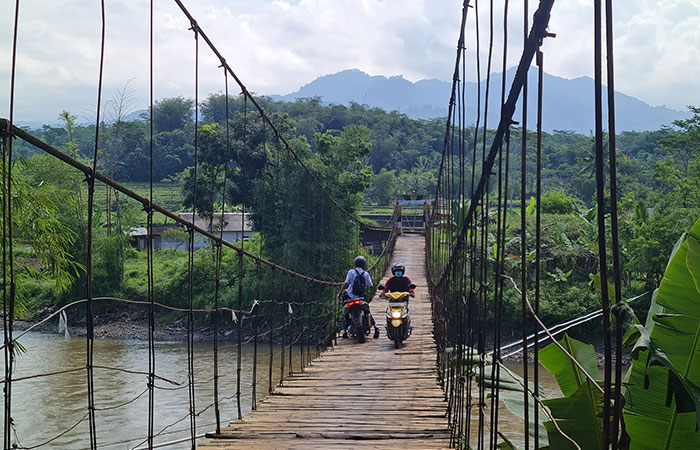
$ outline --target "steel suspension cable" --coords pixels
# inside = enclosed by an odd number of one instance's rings
[[[507,215],[508,211],[507,204],[508,192],[510,127],[506,132],[506,152],[505,169],[503,165],[503,143],[499,147],[498,199],[497,257],[495,262],[494,319],[494,351],[491,378],[492,382],[491,403],[491,448],[496,448],[498,439],[499,405],[500,390],[496,388],[495,380],[500,380],[500,367],[498,363],[501,361],[501,311],[503,299],[503,280],[500,274],[504,271],[505,257],[505,241],[507,225]],[[501,103],[500,113],[502,118],[505,100],[508,29],[508,12],[509,1],[504,0],[502,73],[500,105]]]
[[[543,52],[538,50],[537,55],[538,76],[537,95],[537,130],[536,153],[536,223],[535,228],[536,232],[535,247],[535,315],[539,316],[541,271],[541,252],[542,248],[541,235],[541,205],[542,173],[541,169],[542,159],[542,128],[543,86]],[[534,356],[533,377],[535,402],[539,404],[539,333],[535,333],[534,340]],[[535,403],[533,423],[538,427],[539,421],[539,407]],[[534,433],[534,448],[539,450],[539,434],[536,430]]]
[[[154,414],[155,404],[155,391],[154,393],[156,364],[155,349],[155,309],[154,286],[153,253],[153,165],[154,131],[153,113],[154,101],[154,90],[153,59],[154,47],[153,43],[154,33],[154,0],[150,0],[149,51],[149,170],[150,174],[149,193],[149,204],[147,210],[147,231],[148,235],[147,242],[147,275],[149,307],[148,314],[148,349],[149,353],[148,378],[148,418],[147,441],[149,449],[153,449],[154,441],[153,437],[155,418]]]
[[[597,217],[598,239],[599,263],[603,317],[604,349],[604,388],[603,411],[603,443],[606,447],[610,441],[610,401],[612,397],[612,354],[610,334],[610,301],[607,289],[608,285],[605,213],[606,209],[604,164],[605,150],[603,133],[602,98],[602,31],[601,0],[594,0],[594,80],[595,109],[596,183]]]
[[[231,68],[213,43],[202,29],[198,26],[198,31],[202,38],[211,50],[220,61],[222,65],[229,73],[240,87],[244,97],[248,98],[253,105],[260,113],[273,131],[274,135],[283,143],[285,148],[302,168],[321,191],[323,195],[327,198],[336,209],[353,221],[368,229],[375,229],[375,227],[370,226],[360,220],[356,216],[340,205],[336,199],[334,199],[318,178],[296,153],[291,147],[280,131],[246,87],[240,79]],[[181,0],[174,0],[181,10],[190,21],[192,23],[196,23],[195,19],[184,5]]]
[[[236,321],[237,331],[237,356],[236,371],[237,375],[236,380],[236,398],[238,418],[242,419],[241,400],[242,346],[242,317]],[[244,268],[243,254],[239,251],[238,256],[238,308],[242,310],[243,298],[243,290]],[[241,160],[245,162],[247,155],[247,116],[248,114],[247,97],[244,96],[242,147],[242,156]],[[244,199],[241,199],[242,210],[241,219],[241,227],[242,233],[245,228],[245,214],[246,212]]]
[[[611,236],[613,263],[613,274],[615,298],[615,303],[622,302],[620,248],[618,230],[617,183],[616,156],[615,92],[614,67],[613,16],[613,9],[612,0],[606,0],[605,18],[606,22],[607,99],[608,115],[608,138],[610,181],[610,198]],[[617,450],[620,425],[622,418],[622,342],[623,338],[620,318],[616,317],[615,379],[614,390],[614,403],[612,436],[613,440],[613,450]]]
[[[87,292],[86,315],[86,357],[87,379],[88,413],[88,418],[91,450],[97,447],[94,389],[93,364],[94,340],[94,327],[92,278],[93,219],[95,180],[94,176],[90,176],[86,180],[88,184],[87,241],[86,272]],[[105,36],[106,21],[104,0],[101,0],[101,24],[100,57],[96,113],[95,138],[92,162],[92,173],[94,174],[97,168],[100,122],[104,60]]]
[[[187,329],[188,335],[188,378],[190,433],[190,437],[192,448],[194,450],[196,446],[196,407],[194,373],[194,318],[193,314],[194,292],[194,263],[195,241],[195,231],[193,227],[189,227],[188,276],[188,306],[187,321],[188,325]],[[199,29],[196,21],[191,21],[191,29],[194,33],[195,47],[195,84],[194,88],[195,92],[194,155],[193,178],[192,219],[194,225],[197,209],[197,181],[199,122],[199,35]]]
[[[15,2],[13,33],[11,70],[10,81],[9,130],[1,135],[3,143],[2,166],[2,241],[3,263],[2,271],[3,283],[3,325],[5,373],[4,378],[5,383],[4,394],[4,438],[3,449],[8,450],[12,447],[12,435],[13,427],[11,397],[12,393],[12,375],[14,368],[14,354],[13,335],[15,304],[14,258],[13,249],[12,199],[12,136],[11,132],[14,118],[15,82],[17,59],[17,49],[20,0]],[[8,274],[9,276],[9,293],[8,290]]]
[[[522,89],[521,141],[521,188],[520,193],[521,200],[520,205],[521,231],[520,235],[521,243],[521,284],[522,288],[521,301],[521,317],[523,360],[522,371],[524,380],[528,380],[528,370],[527,343],[528,327],[526,301],[527,289],[527,239],[526,232],[527,228],[526,205],[527,153],[527,141],[528,75],[530,64],[528,64],[525,73]],[[524,439],[525,450],[529,450],[530,446],[529,427],[529,392],[523,392],[524,410]],[[523,43],[527,41],[529,18],[529,7],[528,0],[523,0]]]

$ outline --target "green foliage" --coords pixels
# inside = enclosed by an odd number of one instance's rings
[[[113,236],[98,236],[93,238],[93,264],[92,268],[93,278],[93,295],[97,296],[102,295],[116,294],[120,292],[124,276],[124,246],[126,245],[125,236],[118,234]]]
[[[12,188],[11,204],[14,247],[20,252],[14,260],[14,265],[17,300],[16,313],[21,314],[27,310],[27,290],[24,286],[30,283],[52,283],[54,293],[59,294],[69,290],[81,273],[83,267],[74,257],[71,251],[76,239],[76,234],[61,219],[59,205],[70,205],[70,200],[65,191],[48,184],[33,187],[27,176],[34,169],[30,162],[21,160],[14,164],[11,178]],[[29,250],[25,258],[21,254],[23,245]],[[6,175],[2,174],[2,189],[4,193]]]
[[[171,132],[178,129],[181,129],[192,122],[193,116],[193,111],[194,103],[192,99],[187,99],[181,96],[178,97],[166,98],[155,102],[152,113],[155,132]]]
[[[371,195],[376,202],[381,205],[389,205],[393,203],[396,195],[397,185],[396,171],[394,169],[390,171],[383,167],[380,172],[372,177],[372,183],[370,191]]]
[[[573,199],[572,197],[566,194],[561,190],[553,190],[545,193],[541,199],[541,209],[542,213],[559,214],[570,214],[574,212]]]
[[[555,399],[544,400],[545,404],[563,432],[578,443],[581,449],[603,449],[608,447],[602,443],[602,435],[603,425],[600,417],[603,407],[603,398],[597,386],[586,377],[583,373],[556,344],[551,344],[540,351],[539,355],[541,364],[555,377],[564,397]],[[587,345],[565,335],[559,343],[581,366],[592,377],[597,377],[598,368],[595,359],[595,351],[592,345]],[[551,448],[562,449],[572,449],[576,447],[569,441],[561,435],[552,422],[545,422]]]
[[[698,220],[688,233],[683,235],[674,249],[659,287],[654,295],[645,326],[637,325],[628,333],[628,342],[636,340],[632,353],[634,360],[628,374],[628,385],[624,415],[632,450],[658,448],[675,449],[700,447],[700,436],[697,432],[700,421],[700,374],[696,360],[700,334],[700,220]]]
[[[273,261],[303,273],[325,279],[342,278],[357,250],[358,229],[354,224],[330,202],[291,155],[277,148],[268,148],[268,164],[260,175],[253,194],[248,199],[256,229],[262,233],[265,252]],[[316,138],[317,153],[312,153],[308,143],[299,139],[290,140],[290,145],[342,208],[352,213],[359,210],[362,199],[361,192],[369,186],[371,179],[371,170],[363,165],[360,160],[371,150],[367,140],[368,129],[361,127],[350,127],[342,132],[318,134]]]

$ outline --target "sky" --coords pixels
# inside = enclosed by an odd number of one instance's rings
[[[413,82],[423,79],[452,79],[462,0],[182,0],[250,92],[261,94],[287,94],[324,75],[355,67],[372,75],[401,75]],[[67,110],[84,122],[94,121],[97,99],[101,23],[100,0],[20,0],[14,114],[15,122],[55,122],[60,111]],[[614,2],[615,89],[656,106],[664,105],[679,110],[700,103],[700,0],[638,0]],[[105,105],[126,86],[129,111],[147,108],[149,101],[149,0],[106,0],[106,33],[103,93]],[[173,0],[154,0],[154,98],[195,95],[194,79],[195,39],[189,23]],[[557,35],[544,42],[545,72],[567,78],[593,75],[593,0],[555,0],[549,30]],[[467,68],[471,81],[477,79],[476,11],[478,7],[480,74],[486,75],[489,37],[489,2],[472,0],[467,27]],[[14,0],[0,0],[0,116],[8,117]],[[206,44],[200,39],[199,99],[224,90],[224,74]],[[516,65],[522,50],[523,0],[509,1],[507,67]],[[503,1],[494,0],[493,72],[501,72],[503,40]],[[538,1],[530,0],[530,18]]]

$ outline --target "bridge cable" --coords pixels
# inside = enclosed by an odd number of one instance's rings
[[[490,448],[496,448],[498,441],[499,402],[500,392],[493,380],[500,380],[500,367],[501,355],[500,351],[501,343],[501,316],[503,297],[503,280],[500,274],[504,271],[505,253],[505,240],[507,221],[507,203],[508,191],[510,126],[506,132],[506,160],[504,169],[503,150],[503,142],[499,146],[499,156],[498,183],[496,248],[494,278],[495,283],[494,290],[494,317],[493,333],[494,351],[491,375],[492,384],[491,389],[491,421]],[[502,66],[500,112],[502,117],[505,100],[508,29],[508,0],[504,0]]]
[[[192,449],[196,447],[195,437],[196,421],[196,407],[194,373],[194,318],[193,314],[194,292],[194,270],[195,234],[194,227],[189,227],[188,269],[188,311],[187,315],[188,353],[188,378],[190,434]],[[196,220],[198,179],[197,175],[199,139],[199,29],[196,21],[191,20],[191,31],[193,31],[195,43],[194,72],[195,107],[194,122],[194,153],[192,211],[192,225]]]
[[[237,327],[237,361],[236,370],[237,374],[236,383],[236,401],[237,405],[238,419],[242,419],[241,400],[241,378],[242,364],[241,360],[242,356],[242,335],[242,318],[236,321]],[[241,161],[245,161],[247,157],[247,127],[248,105],[248,99],[244,95],[243,123],[242,126],[242,146]],[[243,258],[243,254],[239,252],[238,257],[238,307],[242,310],[243,294],[244,265]],[[245,223],[244,219],[245,215],[245,203],[242,198],[242,213],[241,226],[243,230]],[[243,175],[245,180],[245,171]]]
[[[153,448],[153,437],[155,422],[155,394],[154,390],[155,384],[156,359],[155,352],[155,310],[153,252],[153,165],[154,131],[153,113],[154,109],[154,82],[153,67],[154,47],[153,43],[154,33],[154,0],[150,0],[149,31],[149,173],[149,202],[147,210],[147,277],[149,306],[148,311],[148,349],[149,353],[148,380],[148,431],[147,438],[149,450]]]
[[[263,109],[225,60],[220,52],[202,29],[198,27],[199,33],[215,55],[241,88],[243,95],[249,99],[253,105],[261,114],[270,127],[277,138],[283,143],[285,148],[289,153],[304,170],[313,182],[321,191],[324,196],[342,213],[353,221],[358,223],[363,227],[370,229],[375,229],[377,228],[366,224],[346,209],[335,199],[331,195],[318,178],[290,146],[288,142]],[[193,23],[196,23],[194,18],[189,11],[180,0],[174,0],[188,19]]]
[[[536,223],[535,228],[536,232],[535,243],[535,315],[539,317],[541,272],[541,253],[542,249],[541,234],[541,202],[542,180],[542,137],[543,91],[543,70],[544,58],[543,53],[540,49],[537,53],[538,76],[537,93],[537,126],[536,149],[536,197],[535,201],[536,209]],[[534,353],[533,378],[534,388],[533,393],[535,402],[533,422],[537,428],[539,421],[539,334],[535,331],[534,342]],[[539,450],[539,434],[536,429],[534,433],[534,448]]]
[[[485,330],[487,303],[489,296],[488,263],[489,259],[488,248],[490,201],[490,172],[485,191],[486,200],[483,201],[481,225],[481,265],[480,308],[481,316],[479,322],[479,376],[480,380],[485,380],[485,343],[486,335]],[[494,7],[493,0],[489,0],[489,37],[484,108],[484,122],[482,140],[482,167],[485,166],[488,123],[488,110],[490,94],[491,72],[493,55],[494,25]],[[479,448],[484,448],[485,416],[484,411],[486,403],[485,383],[479,383]]]
[[[13,335],[15,304],[14,259],[13,248],[12,181],[12,130],[14,118],[15,81],[16,69],[16,58],[20,1],[17,0],[15,4],[10,85],[9,126],[8,132],[2,134],[3,147],[2,160],[2,239],[3,265],[2,269],[3,285],[3,325],[5,374],[4,375],[5,386],[4,395],[4,440],[3,449],[8,450],[12,447],[13,424],[11,403],[12,383],[12,375],[14,368],[14,354]],[[9,293],[8,290],[8,276],[9,278]]]
[[[608,115],[608,139],[610,186],[610,212],[611,222],[610,226],[613,262],[613,279],[616,305],[622,302],[620,249],[618,227],[616,149],[615,96],[614,67],[613,14],[612,0],[606,0],[605,18],[606,22],[607,97]],[[613,450],[618,450],[618,438],[622,417],[622,349],[623,334],[618,311],[616,308],[616,322],[615,373],[614,396],[613,425],[612,433],[613,441]]]
[[[86,265],[87,289],[86,318],[86,360],[87,376],[88,418],[90,438],[90,445],[93,450],[97,448],[94,390],[93,363],[94,341],[94,323],[92,289],[92,258],[93,236],[93,221],[95,180],[94,176],[87,176],[86,180],[88,184],[87,247]],[[96,111],[95,138],[92,163],[92,174],[96,172],[98,156],[100,121],[104,60],[105,36],[106,21],[104,0],[101,0],[101,26],[100,57]]]
[[[527,343],[528,327],[526,302],[528,270],[527,259],[527,221],[526,208],[527,154],[528,84],[529,78],[528,71],[530,64],[526,67],[522,88],[521,137],[521,158],[520,191],[521,202],[520,207],[521,231],[520,235],[521,253],[521,284],[522,288],[521,301],[521,326],[523,354],[522,369],[524,381],[529,379],[529,371],[527,353]],[[529,392],[523,391],[524,409],[524,422],[523,429],[525,450],[529,450],[530,446],[529,425]],[[529,5],[528,0],[523,0],[523,43],[527,41],[529,18]]]
[[[254,326],[255,330],[254,339],[254,356],[252,380],[252,402],[251,409],[253,410],[257,409],[257,366],[259,319],[259,312],[256,311],[254,318]],[[256,263],[257,277],[257,298],[261,299],[261,288],[262,268],[260,263]],[[264,118],[261,114],[262,143],[265,156],[267,159],[266,132],[266,126]],[[259,256],[262,257],[265,240],[264,240],[262,231],[266,224],[263,217],[261,217],[261,230],[260,237]],[[263,204],[262,209],[265,210],[265,196],[263,196]],[[243,243],[243,235],[242,233],[241,238]]]

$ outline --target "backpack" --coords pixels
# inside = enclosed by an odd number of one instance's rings
[[[357,275],[353,282],[352,291],[355,296],[361,297],[365,297],[366,285],[366,281],[364,275],[364,271],[358,272],[356,271]]]

